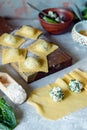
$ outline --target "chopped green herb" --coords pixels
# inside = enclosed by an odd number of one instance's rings
[[[55,19],[44,16],[43,19],[48,22],[51,23],[58,23]]]
[[[51,23],[64,23],[64,19],[63,21],[64,18],[60,18],[60,16],[56,13],[52,11],[48,11],[48,16],[43,16],[43,18],[46,22]]]

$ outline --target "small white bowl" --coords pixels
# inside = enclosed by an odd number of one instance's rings
[[[87,36],[84,35],[79,33],[81,30],[87,30],[87,20],[83,20],[85,21],[81,21],[75,24],[72,30],[71,34],[74,41],[83,45],[86,45],[87,47]]]

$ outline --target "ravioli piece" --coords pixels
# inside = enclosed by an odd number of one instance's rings
[[[39,88],[34,89],[30,94],[28,99],[27,102],[36,108],[37,112],[42,116],[48,119],[55,120],[71,113],[87,106],[86,100],[87,98],[87,92],[83,88],[82,92],[78,93],[73,93],[75,92],[70,91],[68,86],[71,79],[79,79],[80,83],[82,80],[83,86],[85,88],[86,83],[87,85],[87,80],[85,80],[82,78],[85,77],[85,79],[87,79],[85,76],[86,73],[79,70],[80,69],[76,69],[67,74],[65,74],[63,78],[57,78],[55,82]],[[51,98],[49,94],[49,91],[53,89],[54,87],[58,86],[61,88],[64,93],[64,99],[62,101],[58,102],[54,102]],[[78,75],[77,73],[78,71]]]
[[[28,50],[38,55],[46,56],[51,53],[58,48],[58,46],[52,43],[50,43],[42,39],[38,39],[37,41],[32,44],[28,47]]]
[[[35,57],[29,56],[31,57],[27,57],[24,61],[20,62],[19,63],[19,71],[22,72],[40,72],[38,71],[43,72],[48,72],[48,67],[47,58],[45,57],[37,57],[39,56]]]
[[[2,64],[5,64],[15,62],[21,61],[25,59],[27,52],[27,50],[25,49],[19,49],[15,48],[17,49],[11,48],[5,48],[4,50],[3,48],[2,55]]]
[[[38,38],[38,36],[42,34],[43,32],[42,31],[32,27],[25,25],[24,25],[18,30],[17,30],[15,34],[18,35],[22,36],[27,38],[34,39],[34,40]]]
[[[13,48],[17,48],[22,44],[24,44],[22,43],[26,40],[23,38],[21,38],[17,36],[13,36],[12,34],[5,33],[1,35],[0,38],[0,44],[4,46],[12,47]]]

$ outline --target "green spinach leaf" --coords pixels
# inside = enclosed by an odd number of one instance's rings
[[[4,123],[0,123],[0,130],[13,130],[11,129],[3,124]]]
[[[0,98],[0,122],[5,124],[7,126],[11,128],[14,128],[17,124],[16,118],[14,113],[12,107],[6,103],[6,101],[2,98]]]

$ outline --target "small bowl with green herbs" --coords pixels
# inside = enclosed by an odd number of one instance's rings
[[[48,32],[52,34],[60,34],[66,32],[69,28],[73,20],[74,16],[72,12],[66,9],[62,8],[48,8],[50,9],[46,9],[42,11],[44,12],[48,15],[46,16],[41,13],[38,14],[40,15],[38,15],[40,23],[44,29]]]

